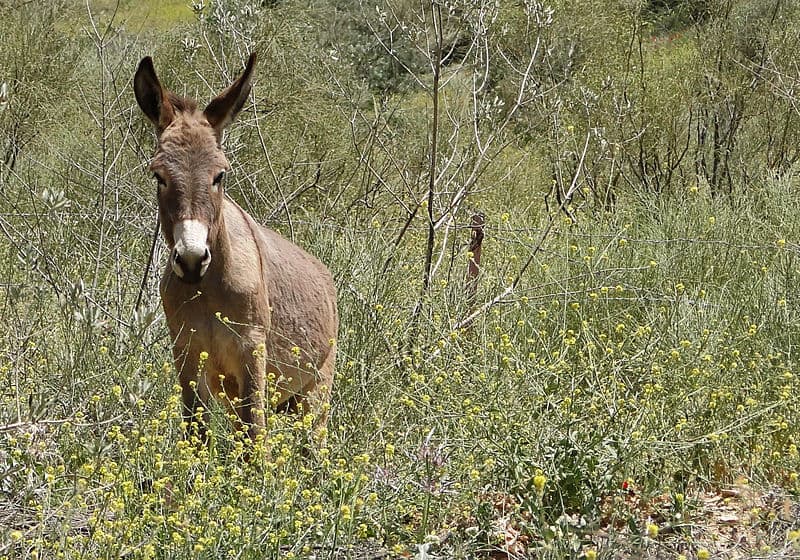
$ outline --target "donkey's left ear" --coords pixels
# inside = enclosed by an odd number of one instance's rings
[[[233,84],[211,101],[204,110],[204,115],[214,129],[219,138],[222,132],[232,121],[242,108],[251,90],[251,85],[256,59],[256,54],[252,53],[249,58],[244,72]]]

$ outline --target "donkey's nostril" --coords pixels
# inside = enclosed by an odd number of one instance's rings
[[[206,272],[211,262],[211,253],[208,247],[203,248],[203,253],[194,253],[181,250],[183,247],[176,247],[171,254],[171,267],[176,276],[188,283],[195,283],[199,282]]]

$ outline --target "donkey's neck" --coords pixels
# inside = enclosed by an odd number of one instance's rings
[[[265,289],[263,243],[259,227],[249,215],[235,202],[226,196],[224,200],[215,241],[212,247],[212,267],[215,263],[214,273],[218,275],[223,284],[237,292],[246,292],[251,293],[255,290]]]

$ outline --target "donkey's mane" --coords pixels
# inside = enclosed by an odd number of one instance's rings
[[[197,108],[197,102],[193,99],[186,97],[179,96],[171,92],[168,92],[168,99],[175,111],[193,113]]]

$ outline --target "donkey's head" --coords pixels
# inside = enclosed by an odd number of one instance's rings
[[[158,147],[150,166],[158,185],[158,201],[162,232],[171,251],[170,260],[172,269],[179,278],[188,283],[198,283],[209,268],[218,233],[223,199],[223,178],[230,166],[220,146],[223,131],[241,109],[249,94],[256,58],[253,52],[243,73],[232,85],[216,97],[201,112],[193,100],[180,98],[163,87],[157,77],[150,57],[145,57],[140,63],[134,78],[134,90],[138,105],[155,126],[158,137]]]

